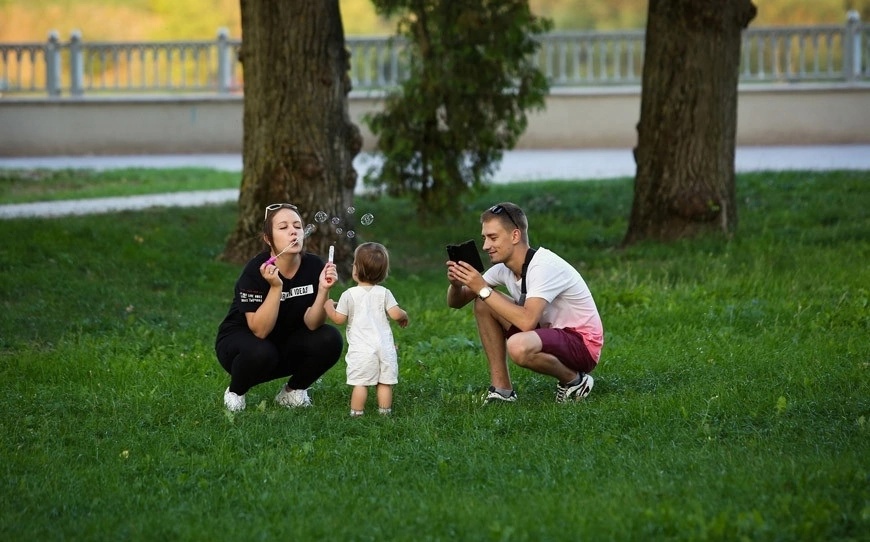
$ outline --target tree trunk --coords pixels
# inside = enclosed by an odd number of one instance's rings
[[[345,273],[349,271],[355,240],[339,234],[330,222],[316,223],[313,215],[322,210],[331,217],[346,218],[346,209],[352,205],[357,175],[353,167],[353,159],[362,147],[360,131],[349,119],[347,95],[351,87],[348,75],[349,63],[338,0],[240,0],[243,41],[240,57],[244,75],[243,176],[240,192],[238,221],[222,255],[224,260],[242,263],[264,248],[262,233],[264,208],[270,203],[289,202],[299,206],[306,224],[315,224],[318,228],[306,241],[306,250],[325,256],[329,245],[336,244],[335,261]]]
[[[635,159],[637,164],[633,204],[629,226],[623,244],[627,245],[641,240],[670,241],[707,232],[719,232],[729,237],[737,228],[734,163],[741,33],[755,16],[757,10],[750,0],[649,0],[642,87],[641,111]]]

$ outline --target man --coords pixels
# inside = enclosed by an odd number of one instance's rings
[[[485,398],[486,402],[502,401],[513,402],[518,398],[512,385],[506,360],[506,354],[519,366],[557,378],[556,402],[581,399],[587,396],[593,387],[593,378],[589,374],[597,364],[603,344],[603,327],[593,298],[584,280],[574,268],[559,256],[546,248],[532,249],[529,244],[528,225],[525,213],[513,203],[505,202],[492,207],[481,214],[483,249],[489,256],[493,265],[482,275],[471,265],[465,262],[447,261],[447,275],[450,283],[447,293],[448,306],[459,309],[474,299],[474,312],[482,345],[489,365],[491,385]],[[509,295],[493,289],[504,285]]]

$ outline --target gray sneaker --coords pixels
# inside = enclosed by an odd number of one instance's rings
[[[230,391],[229,387],[225,390],[224,397],[224,403],[228,411],[233,412],[238,412],[244,410],[246,405],[245,395],[238,395],[235,393]]]
[[[286,390],[286,387],[282,387],[278,394],[276,395],[275,400],[278,404],[289,408],[302,407],[311,407],[311,402],[306,389],[296,390]]]
[[[555,398],[556,403],[562,403],[568,401],[578,401],[588,396],[594,384],[594,380],[592,376],[581,372],[575,379],[563,386],[557,383]]]
[[[505,402],[513,402],[517,401],[517,396],[516,392],[512,390],[509,395],[505,396],[500,393],[496,390],[494,386],[490,386],[486,395],[484,398],[484,403]]]

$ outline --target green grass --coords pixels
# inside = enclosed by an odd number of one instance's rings
[[[357,199],[356,208],[376,215],[372,226],[358,228],[359,238],[384,242],[394,265],[387,284],[411,317],[411,326],[394,331],[401,350],[393,417],[349,419],[342,363],[311,389],[315,407],[304,411],[281,410],[271,401],[281,382],[258,386],[249,392],[246,412],[226,414],[220,401],[228,380],[212,354],[214,333],[227,308],[239,267],[216,261],[235,222],[235,205],[128,212],[94,216],[0,221],[0,373],[6,386],[0,398],[2,462],[0,534],[6,540],[278,540],[867,540],[870,529],[870,270],[870,176],[867,172],[755,173],[739,176],[740,232],[732,242],[711,238],[618,250],[631,201],[631,181],[539,183],[498,187],[467,204],[462,219],[417,222],[413,207],[401,201]],[[607,334],[593,394],[582,404],[553,405],[553,382],[524,370],[511,371],[521,401],[482,409],[478,400],[488,381],[470,310],[445,308],[444,244],[479,236],[478,211],[501,199],[514,201],[530,210],[534,244],[554,248],[579,268],[596,296]]]
[[[138,195],[187,191],[238,188],[241,181],[241,173],[220,171],[202,168],[185,168],[166,170],[139,168],[110,170],[66,169],[59,170],[39,169],[0,169],[0,204],[9,204],[89,198]]]

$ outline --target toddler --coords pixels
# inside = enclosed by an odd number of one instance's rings
[[[347,384],[353,387],[350,404],[350,416],[363,416],[369,386],[376,386],[379,412],[385,415],[392,413],[392,386],[398,383],[398,366],[397,353],[388,317],[395,321],[403,328],[409,324],[408,315],[398,304],[390,290],[379,285],[386,279],[389,269],[389,256],[385,247],[378,243],[368,242],[360,245],[355,249],[352,276],[357,285],[343,292],[337,303],[330,299],[326,300],[324,307],[330,320],[337,324],[347,324],[346,332],[348,348],[346,357],[347,369]]]

